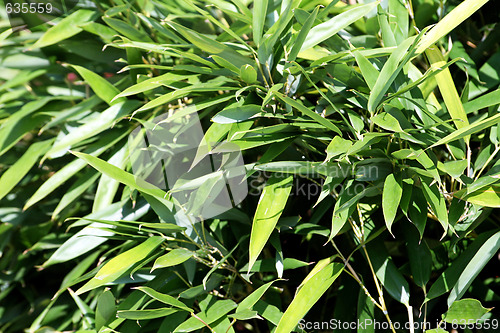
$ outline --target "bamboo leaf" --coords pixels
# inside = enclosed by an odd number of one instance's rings
[[[492,310],[492,308],[484,308],[481,303],[481,302],[475,299],[465,299],[453,302],[447,312],[443,316],[444,321],[451,323],[458,323],[462,321],[469,322],[476,322],[482,318],[485,314]]]
[[[132,112],[139,104],[138,101],[127,101],[114,104],[105,110],[93,119],[82,125],[79,128],[75,129],[61,139],[55,142],[54,146],[51,149],[46,155],[49,157],[57,157],[64,153],[74,145],[83,141],[84,140],[96,135],[112,127],[113,123],[121,119]]]
[[[394,174],[389,174],[386,178],[384,184],[382,199],[382,203],[383,213],[386,225],[389,231],[392,234],[391,228],[395,218],[403,192],[401,181],[394,176]]]
[[[461,128],[454,132],[437,141],[437,142],[433,144],[428,148],[431,148],[457,140],[461,139],[483,130],[497,124],[500,120],[500,113],[497,114],[483,120],[475,122],[471,124]]]
[[[189,312],[193,312],[193,310],[177,299],[169,295],[160,293],[151,288],[144,286],[143,286],[135,288],[143,292],[154,299],[168,305],[170,305]]]
[[[113,294],[110,290],[105,290],[99,297],[97,300],[97,303],[95,315],[95,325],[97,330],[106,325],[114,319],[116,315],[116,302],[115,298]]]
[[[495,233],[483,233],[477,237],[471,245],[456,259],[450,265],[432,285],[426,297],[425,302],[442,295],[453,289],[453,293],[450,293],[448,300],[449,307],[454,301],[459,299],[468,288],[478,274],[487,263],[498,251],[500,247],[500,231]]]
[[[452,10],[425,35],[420,42],[416,51],[417,55],[425,51],[440,39],[446,35],[480,8],[489,1],[487,0],[465,0]]]
[[[121,310],[117,312],[117,317],[126,319],[135,320],[143,320],[159,318],[165,317],[179,311],[177,309],[167,308],[159,308],[157,309],[133,310]]]
[[[279,322],[275,332],[278,333],[287,333],[292,332],[298,323],[329,288],[340,274],[343,270],[343,265],[338,263],[328,263],[332,259],[324,259],[316,265],[324,267],[317,270],[313,270],[305,279],[288,308],[283,315]],[[327,262],[326,266],[323,265]]]
[[[88,154],[76,152],[71,152],[82,160],[89,164],[102,173],[107,175],[112,178],[132,188],[150,195],[162,198],[164,198],[167,196],[164,191],[149,183],[144,180],[138,179],[133,175],[121,169],[98,158],[94,156]]]
[[[452,78],[449,68],[446,68],[435,76],[436,81],[450,116],[453,120],[458,130],[469,125],[468,119]],[[431,65],[439,68],[445,66],[446,62],[438,47],[430,47],[425,51]],[[467,135],[463,139],[468,143],[471,136]]]
[[[308,34],[306,39],[300,50],[304,51],[313,47],[325,40],[331,37],[340,31],[353,23],[367,14],[381,2],[379,0],[368,4],[357,6],[342,13],[325,22],[322,23],[312,28]]]
[[[392,53],[384,65],[370,94],[368,101],[368,110],[373,114],[376,110],[382,100],[384,95],[399,73],[402,68],[400,64],[404,57],[408,55],[408,50],[415,41],[415,37],[410,37],[400,44]]]
[[[83,286],[76,291],[76,296],[106,284],[114,281],[126,273],[136,264],[147,258],[164,240],[162,237],[154,236],[147,239],[142,243],[127,251],[120,254],[112,259],[102,266],[94,277]]]
[[[68,16],[64,18],[57,24],[48,29],[42,37],[37,40],[35,44],[30,47],[30,49],[41,48],[52,45],[58,43],[75,35],[83,30],[79,26],[90,21],[94,21],[97,16],[93,10],[79,9],[73,13]]]
[[[317,122],[321,124],[340,135],[343,133],[338,129],[338,127],[331,122],[315,112],[310,110],[305,106],[289,97],[282,94],[278,92],[275,92],[274,95],[287,104],[296,109],[305,115],[311,118]]]
[[[184,249],[173,249],[173,250],[157,259],[156,260],[151,270],[155,270],[155,269],[173,266],[180,264],[184,262],[193,257],[194,253],[188,250]]]
[[[268,180],[259,200],[253,221],[250,239],[249,258],[249,270],[250,270],[267,242],[279,219],[283,211],[291,191],[293,177],[279,178],[273,175]]]
[[[97,74],[83,67],[75,65],[71,65],[82,77],[89,85],[97,96],[107,103],[110,106],[117,103],[124,102],[124,99],[113,99],[119,93],[118,89],[106,80]]]
[[[303,25],[299,32],[291,50],[287,60],[290,62],[294,62],[301,49],[316,19],[319,9],[318,5],[309,16]]]
[[[4,172],[0,178],[0,200],[6,196],[22,179],[30,170],[35,164],[38,160],[40,156],[44,154],[49,148],[52,143],[52,140],[48,140],[35,143],[29,147],[23,155],[12,165]]]
[[[478,205],[485,207],[491,207],[496,208],[500,207],[500,186],[488,186],[481,189],[471,193],[462,198],[462,199],[472,203]]]
[[[253,38],[254,42],[257,46],[260,45],[267,13],[268,4],[268,0],[254,0],[253,5],[252,16],[252,20]]]

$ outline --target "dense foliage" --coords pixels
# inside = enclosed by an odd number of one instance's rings
[[[465,331],[497,332],[500,316],[494,307],[499,298],[499,283],[500,131],[500,63],[498,11],[488,0],[391,0],[379,2],[326,0],[135,0],[80,1],[69,15],[35,27],[12,30],[3,8],[0,35],[0,332],[194,332],[288,332],[295,331],[422,332],[422,323],[428,323],[427,332],[450,332],[460,323]],[[209,215],[217,193],[222,193],[233,169],[244,173],[236,185],[247,197],[240,201],[232,188],[231,207]],[[186,167],[153,156],[175,156],[186,147],[180,137],[195,138],[199,131],[179,119],[200,121],[202,133]],[[158,134],[158,142],[148,141],[153,157],[136,167],[133,154],[145,151],[136,145],[140,128]],[[191,174],[177,182],[165,181],[173,173],[189,172],[205,157],[213,169],[197,178]],[[244,168],[223,166],[232,161],[244,161]],[[369,321],[380,324],[355,326],[351,323]]]

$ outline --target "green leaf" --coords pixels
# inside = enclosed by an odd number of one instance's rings
[[[151,288],[144,286],[143,286],[135,288],[143,292],[154,299],[168,305],[170,305],[189,312],[193,312],[193,310],[177,299],[169,295],[160,293]]]
[[[4,91],[11,88],[21,85],[34,79],[48,72],[46,69],[39,69],[34,71],[21,71],[19,74],[5,82],[0,86],[0,92]],[[46,97],[41,99],[33,102],[23,106],[23,109],[27,108],[37,104],[43,101],[47,102]]]
[[[461,128],[446,136],[430,146],[429,148],[431,148],[454,141],[460,139],[465,138],[470,135],[476,133],[499,123],[500,117],[500,113],[480,121],[475,122],[471,124]]]
[[[55,142],[54,146],[51,149],[46,155],[49,157],[57,157],[73,146],[110,128],[116,122],[129,114],[139,105],[138,101],[126,101],[114,104],[105,110],[96,117],[75,129],[61,139]]]
[[[169,26],[180,34],[190,42],[198,48],[212,55],[217,55],[229,62],[238,68],[242,66],[247,64],[252,65],[251,58],[245,56],[230,48],[230,47],[215,40],[207,37],[193,30],[187,28],[181,25],[171,21],[165,21]]]
[[[182,80],[194,78],[199,75],[181,75],[174,73],[170,72],[165,74],[151,78],[145,80],[129,87],[115,96],[114,96],[113,100],[119,98],[138,94],[147,91],[149,91],[164,85],[168,85]]]
[[[444,230],[443,237],[448,230],[449,225],[448,220],[448,215],[446,203],[445,199],[443,195],[439,190],[436,185],[429,186],[425,181],[422,181],[422,186],[423,192],[429,204],[429,205],[441,224]]]
[[[36,41],[36,43],[30,47],[30,49],[41,48],[52,45],[58,43],[75,35],[82,31],[79,25],[92,21],[97,17],[96,12],[92,10],[79,9],[75,12],[64,18],[55,25],[48,29],[42,37]]]
[[[52,140],[43,141],[32,144],[20,158],[4,172],[0,178],[0,200],[6,196],[23,178],[28,173],[38,160],[40,156],[44,154],[49,148],[52,143]]]
[[[88,154],[77,152],[71,152],[76,156],[82,160],[89,164],[102,173],[107,175],[112,178],[132,188],[144,193],[161,198],[166,198],[167,194],[162,190],[144,180],[140,179],[129,173],[121,169],[98,158]]]
[[[178,311],[177,309],[167,308],[160,308],[156,309],[136,310],[121,310],[117,312],[117,317],[126,319],[135,320],[144,320],[165,317]]]
[[[474,256],[461,273],[456,283],[451,290],[447,302],[448,306],[451,306],[455,301],[460,299],[467,291],[474,280],[491,258],[497,254],[500,248],[500,231],[499,231],[488,239]]]
[[[470,16],[481,7],[489,1],[487,0],[465,0],[452,10],[429,31],[421,40],[416,51],[419,54],[424,52],[441,38],[442,38]]]
[[[404,305],[409,306],[409,301],[410,295],[408,282],[399,271],[392,260],[387,251],[383,242],[378,238],[367,245],[368,254],[378,278],[384,287],[393,298]]]
[[[203,328],[206,324],[209,325],[220,319],[236,307],[236,303],[229,299],[219,300],[212,303],[210,307],[205,311],[198,313],[185,321],[174,330],[174,332],[191,332]]]
[[[248,104],[248,105],[239,106],[235,107],[229,107],[224,109],[215,115],[212,119],[213,123],[223,124],[227,124],[240,122],[248,120],[253,118],[261,112],[261,106],[259,105]]]
[[[108,236],[113,235],[112,232],[99,229],[99,227],[106,227],[107,225],[100,223],[93,223],[81,230],[75,233],[61,245],[57,249],[43,265],[44,267],[71,260],[88,252],[93,250],[101,244],[106,242]],[[121,201],[113,204],[98,212],[92,214],[85,217],[90,219],[117,220],[127,219],[128,220],[141,218],[147,211],[150,206],[143,203],[135,207],[134,211],[130,212],[124,206],[125,202]]]
[[[113,99],[118,93],[119,95],[119,90],[105,79],[93,72],[83,67],[75,65],[71,65],[82,77],[89,85],[97,96],[107,103],[110,106],[117,103],[124,102],[126,99]]]
[[[432,267],[432,255],[425,240],[420,240],[419,233],[412,227],[408,226],[403,228],[406,242],[406,246],[413,280],[419,287],[424,288],[430,279]]]
[[[234,318],[238,320],[242,320],[258,319],[262,319],[258,314],[258,312],[256,311],[246,309],[239,312],[235,312],[235,313],[227,316],[230,318]]]
[[[367,14],[381,2],[379,0],[368,4],[357,6],[342,13],[312,28],[308,34],[306,39],[300,50],[304,51],[312,47],[331,37]]]
[[[409,11],[404,2],[400,0],[389,0],[389,13],[388,17],[391,28],[393,30],[395,38],[397,43],[404,41],[408,37],[409,19]]]
[[[386,178],[384,184],[382,199],[382,203],[383,213],[386,225],[389,231],[392,234],[391,228],[395,218],[399,205],[402,195],[403,190],[402,185],[400,179],[396,179],[395,174],[389,174]]]
[[[99,297],[97,300],[97,303],[95,315],[95,325],[97,330],[106,325],[114,319],[116,315],[116,302],[115,298],[113,294],[110,290],[105,290]]]
[[[254,217],[250,239],[249,256],[249,270],[250,270],[267,242],[279,219],[283,211],[291,191],[293,180],[293,176],[281,178],[272,175],[268,180],[260,197]]]
[[[135,41],[146,42],[153,42],[149,35],[144,32],[137,29],[132,25],[127,22],[109,17],[103,16],[102,19],[107,25],[115,30],[124,36],[128,39]]]
[[[318,5],[309,16],[302,26],[299,32],[287,59],[290,62],[295,61],[297,56],[302,48],[303,45],[315,21],[320,7]]]
[[[106,175],[102,175],[99,181],[95,195],[93,204],[92,208],[92,212],[96,212],[109,206],[113,201],[118,190],[119,185],[118,181]],[[122,170],[124,168],[127,162],[128,147],[125,143],[118,151],[114,153],[108,161],[108,163],[114,165]]]
[[[268,0],[253,0],[252,20],[252,24],[253,38],[254,42],[257,46],[260,45],[267,13],[268,4]]]
[[[447,312],[443,315],[443,319],[445,322],[452,323],[470,322],[471,321],[475,323],[483,317],[487,313],[493,309],[491,308],[484,308],[479,300],[473,299],[464,299],[457,301],[453,302]]]
[[[320,269],[311,271],[305,279],[288,308],[283,315],[279,322],[275,332],[278,333],[287,333],[292,332],[298,323],[329,288],[340,274],[343,270],[344,265],[337,263],[329,263],[332,259],[324,259],[316,265],[321,267]],[[328,265],[324,265],[325,261]]]
[[[467,116],[451,75],[449,68],[446,68],[436,75],[435,78],[448,111],[458,130],[469,125]],[[430,47],[425,51],[431,65],[435,67],[440,67],[445,66],[446,62],[440,50],[436,47]],[[467,144],[469,142],[470,136],[466,135],[464,138]]]
[[[57,189],[65,182],[72,177],[86,166],[85,162],[81,160],[74,160],[63,167],[54,174],[40,186],[34,194],[28,199],[23,208],[25,210],[33,205],[43,199]],[[107,135],[104,135],[94,144],[89,147],[87,151],[91,155],[99,156],[111,146],[115,144],[123,135],[118,133],[118,138],[114,132]]]
[[[180,264],[186,261],[191,258],[194,254],[190,251],[185,249],[173,249],[173,250],[157,259],[156,260],[153,266],[152,271],[158,268],[161,268],[173,266]]]
[[[346,153],[353,144],[353,142],[349,140],[344,139],[340,136],[335,136],[329,144],[326,150],[327,155],[326,160],[328,161],[333,158],[339,155],[344,154]]]
[[[97,179],[99,175],[95,170],[91,170],[91,172],[87,172],[76,181],[68,190],[63,196],[60,200],[57,206],[54,210],[52,214],[52,218],[53,220],[58,216],[61,211],[69,205],[86,191]]]
[[[275,281],[271,281],[259,287],[259,288],[255,290],[238,304],[238,306],[236,310],[236,313],[241,312],[245,310],[252,309],[255,304],[261,299],[264,294]]]
[[[398,120],[393,116],[388,113],[384,112],[379,114],[372,118],[373,123],[386,130],[396,132],[403,132],[403,130],[400,125]]]
[[[370,94],[368,101],[368,109],[372,115],[376,110],[390,86],[403,67],[399,64],[404,58],[408,56],[408,50],[415,41],[416,36],[414,36],[407,39],[398,46],[392,53],[384,65]]]
[[[342,135],[342,133],[337,126],[317,113],[309,109],[300,103],[295,100],[276,91],[274,95],[287,104],[296,109],[305,115],[311,118],[317,122],[323,125],[327,128],[335,132],[340,135]]]
[[[76,294],[78,295],[106,284],[114,281],[126,273],[136,264],[147,258],[164,240],[162,237],[154,236],[145,240],[144,242],[125,252],[120,254],[112,259],[102,266],[95,276],[83,286],[77,290]]]
[[[362,75],[369,88],[373,89],[376,83],[379,76],[379,72],[373,65],[360,51],[354,50],[353,53]]]
[[[50,98],[39,98],[38,100],[29,102],[24,105],[12,115],[9,116],[6,120],[2,120],[3,122],[0,128],[0,156],[1,156],[10,149],[18,142],[22,139],[23,136],[42,124],[47,120],[48,117],[37,114],[34,117],[33,113],[41,108],[49,102]],[[3,84],[0,88],[4,86],[7,84]]]
[[[500,231],[494,234],[489,232],[480,234],[474,241],[458,258],[454,260],[451,264],[432,285],[426,297],[425,302],[435,298],[453,289],[453,296],[450,294],[448,305],[450,306],[454,301],[461,297],[468,288],[475,278],[486,264],[498,251],[500,247]]]
[[[444,171],[456,179],[459,179],[462,175],[467,167],[467,160],[463,160],[449,161],[444,163],[443,166]]]
[[[68,290],[71,296],[75,302],[82,315],[83,319],[83,328],[86,329],[92,328],[94,325],[94,314],[92,310],[73,290],[69,289]]]
[[[488,186],[481,189],[471,193],[460,199],[462,199],[472,203],[478,205],[485,207],[489,207],[498,208],[500,207],[500,186]],[[459,193],[455,194],[456,195]]]
[[[495,105],[500,104],[500,89],[491,92],[483,95],[472,100],[467,102],[468,103],[463,104],[464,110],[465,108],[466,113],[472,113],[481,109],[491,106]]]

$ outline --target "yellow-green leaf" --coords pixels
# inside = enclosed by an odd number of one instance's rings
[[[456,7],[450,12],[427,33],[421,40],[417,49],[417,53],[422,53],[439,40],[439,39],[447,34],[469,17],[481,7],[489,1],[487,0],[465,0]]]
[[[446,68],[435,76],[438,86],[450,116],[453,120],[458,130],[469,125],[468,119],[464,108],[451,75],[449,68]],[[446,62],[442,54],[436,46],[426,49],[426,54],[431,65],[439,68],[445,66]],[[467,135],[463,137],[466,142],[468,142],[471,136]]]
[[[96,95],[104,101],[109,105],[111,105],[125,101],[124,97],[113,100],[116,95],[120,93],[118,89],[105,79],[97,74],[83,67],[75,65],[71,65],[82,77],[92,89]]]
[[[123,275],[136,264],[147,258],[164,240],[161,236],[154,236],[147,239],[139,245],[113,258],[103,266],[101,268],[94,277],[83,286],[75,293],[78,295],[106,284],[114,281]]]
[[[277,326],[275,333],[287,333],[292,332],[298,323],[318,300],[325,293],[342,271],[344,266],[343,264],[335,263],[331,263],[318,270],[313,270],[306,278],[300,289],[283,315]],[[324,265],[323,260],[317,265]]]
[[[81,9],[73,13],[63,19],[57,24],[48,29],[42,37],[36,41],[36,43],[29,49],[41,48],[52,45],[71,37],[77,34],[83,30],[78,26],[91,21],[97,16],[95,10],[87,10]]]
[[[384,185],[382,199],[382,205],[385,222],[390,233],[392,233],[391,228],[395,218],[399,205],[402,195],[402,185],[400,181],[395,178],[394,174],[389,174],[386,178]]]
[[[267,242],[279,219],[283,211],[291,191],[293,176],[291,176],[284,178],[280,178],[273,175],[268,180],[259,200],[253,221],[250,240],[249,257],[249,270],[250,270]]]
[[[158,258],[155,262],[153,266],[152,270],[159,268],[174,266],[183,263],[189,259],[193,256],[193,252],[185,249],[174,249],[168,253]]]

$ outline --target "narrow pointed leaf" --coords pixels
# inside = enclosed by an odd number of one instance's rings
[[[386,225],[390,233],[392,233],[391,228],[395,218],[399,205],[402,195],[402,190],[403,192],[401,181],[396,179],[395,174],[391,174],[386,177],[384,184],[382,199],[382,203],[383,213]]]
[[[83,286],[75,292],[78,295],[106,284],[112,282],[128,272],[134,265],[140,262],[148,257],[164,240],[162,237],[154,236],[149,238],[142,243],[127,251],[118,255],[102,266],[95,276]]]
[[[279,322],[275,332],[278,333],[288,333],[292,332],[298,323],[329,288],[340,274],[342,272],[344,265],[337,263],[330,263],[318,271],[314,271],[306,278],[307,282],[305,282],[295,296]]]
[[[194,254],[190,251],[185,249],[174,249],[168,253],[158,258],[155,262],[153,266],[152,270],[159,268],[174,266],[182,263],[186,261],[191,258]]]
[[[428,49],[432,45],[451,31],[489,1],[487,0],[465,0],[452,10],[429,31],[422,39],[419,44],[416,53],[422,53]]]
[[[331,37],[340,31],[353,23],[367,14],[381,2],[376,1],[368,4],[357,6],[342,13],[312,28],[310,32],[308,33],[305,41],[300,50],[304,51],[315,46],[325,40]]]
[[[293,175],[285,178],[279,178],[273,175],[269,178],[265,187],[260,197],[258,205],[254,216],[250,240],[249,257],[249,270],[250,270],[267,242],[279,219],[284,209],[290,193],[293,181]]]

